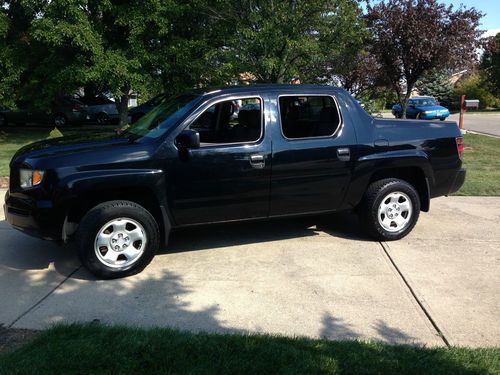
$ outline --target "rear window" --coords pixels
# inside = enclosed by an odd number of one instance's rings
[[[282,133],[286,138],[291,139],[323,137],[331,136],[336,132],[340,125],[340,115],[336,104],[334,100],[331,96],[283,96],[279,98],[279,103]]]

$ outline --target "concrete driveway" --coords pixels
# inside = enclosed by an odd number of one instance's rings
[[[60,247],[52,243],[31,238],[10,228],[4,221],[0,221],[0,323],[8,327],[40,329],[57,322],[94,321],[142,326],[168,326],[197,331],[224,332],[260,332],[337,339],[370,339],[393,343],[414,343],[435,346],[447,345],[486,346],[500,345],[500,229],[500,198],[449,197],[433,200],[430,213],[421,215],[419,223],[411,235],[399,242],[381,243],[369,240],[359,231],[356,216],[342,215],[321,219],[307,219],[221,226],[175,233],[168,249],[163,250],[143,273],[126,279],[107,281],[96,280],[81,267],[71,246]]]

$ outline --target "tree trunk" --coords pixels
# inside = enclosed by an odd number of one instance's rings
[[[406,114],[408,106],[409,99],[413,90],[414,86],[414,84],[407,84],[407,90],[404,99],[401,103],[402,109],[402,117],[400,118],[406,119]]]
[[[127,89],[123,90],[124,94],[120,96],[118,100],[114,99],[116,100],[116,105],[119,115],[119,126],[122,127],[128,124],[128,112],[129,88],[125,88]]]

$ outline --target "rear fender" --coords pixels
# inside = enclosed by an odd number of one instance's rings
[[[353,172],[353,177],[350,189],[348,190],[346,201],[348,208],[354,208],[359,204],[369,184],[376,180],[393,177],[402,179],[412,183],[419,193],[421,201],[421,207],[422,211],[428,211],[430,206],[430,187],[434,183],[433,170],[425,152],[418,150],[399,150],[367,155],[359,158],[356,166]]]

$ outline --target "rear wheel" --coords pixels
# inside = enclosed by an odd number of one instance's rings
[[[150,263],[159,247],[160,236],[158,226],[152,215],[143,207],[133,202],[127,201],[110,201],[98,205],[89,211],[82,219],[77,233],[78,255],[84,266],[92,273],[100,278],[109,279],[127,276],[140,272]]]
[[[418,219],[420,211],[420,200],[417,191],[406,181],[390,178],[377,181],[371,184],[368,188],[363,199],[360,212],[362,221],[369,234],[378,240],[397,240],[407,235],[414,227]]]
[[[447,118],[444,117],[440,118],[440,121],[445,121],[446,119]]]
[[[54,125],[59,127],[63,127],[67,125],[68,121],[65,115],[61,113],[58,113],[54,115],[53,119]]]

